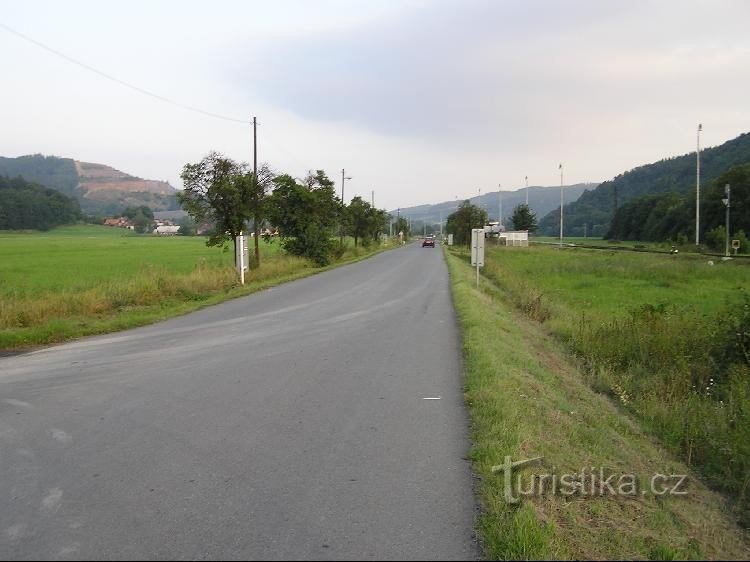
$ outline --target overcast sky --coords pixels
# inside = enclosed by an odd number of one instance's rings
[[[697,123],[703,123],[702,145],[714,146],[750,130],[750,1],[440,1],[402,0],[391,2],[338,1],[186,2],[23,2],[0,0],[0,23],[56,51],[118,79],[187,106],[241,120],[258,116],[259,158],[279,171],[302,177],[308,169],[324,169],[340,185],[342,167],[351,176],[345,197],[375,193],[377,206],[390,208],[464,198],[483,192],[522,187],[526,175],[531,185],[559,185],[558,164],[563,161],[566,183],[604,181],[635,166],[695,150]],[[0,155],[48,154],[107,164],[143,178],[167,180],[179,188],[181,167],[215,149],[237,160],[252,160],[252,133],[247,124],[210,117],[151,98],[63,59],[0,27]]]

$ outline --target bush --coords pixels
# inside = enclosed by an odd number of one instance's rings
[[[328,229],[320,227],[314,224],[309,224],[300,235],[294,238],[287,238],[283,243],[285,250],[294,255],[310,258],[319,266],[323,266],[327,265],[331,262],[331,258],[334,248],[334,243],[329,236]]]

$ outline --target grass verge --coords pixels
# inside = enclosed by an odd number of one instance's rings
[[[750,553],[748,538],[729,515],[725,498],[709,489],[685,466],[663,449],[613,401],[593,390],[561,344],[548,336],[541,326],[516,310],[508,292],[484,278],[477,291],[473,272],[463,254],[445,251],[452,281],[454,301],[462,330],[466,375],[466,398],[472,417],[472,460],[478,476],[483,512],[478,523],[488,559],[746,559]],[[586,494],[586,477],[580,479],[573,495],[552,493],[549,487],[522,498],[518,504],[508,502],[504,475],[492,471],[493,466],[502,465],[506,456],[518,461],[540,456],[542,460],[513,472],[513,483],[520,474],[523,488],[545,474],[585,474],[584,467],[601,468],[607,476],[635,475],[638,494]],[[657,495],[650,492],[649,485],[653,474],[689,474],[685,496]]]

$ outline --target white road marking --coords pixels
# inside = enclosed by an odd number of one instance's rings
[[[424,397],[423,400],[440,400],[443,398],[440,396],[436,396],[438,397]]]

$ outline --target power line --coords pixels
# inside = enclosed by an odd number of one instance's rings
[[[181,108],[190,111],[214,118],[237,123],[248,124],[248,119],[239,119],[203,110],[192,106],[186,105],[139,87],[106,73],[66,55],[30,37],[11,28],[5,24],[0,22],[0,27],[13,34],[69,62],[79,66],[109,80],[133,90],[161,101]]]

